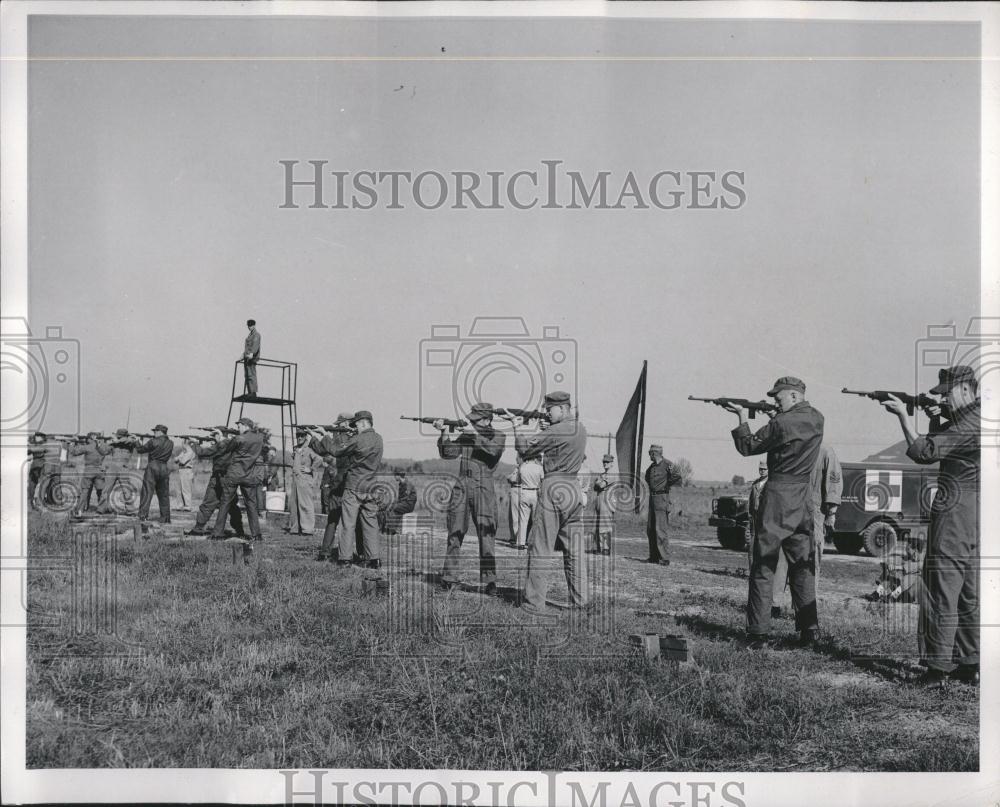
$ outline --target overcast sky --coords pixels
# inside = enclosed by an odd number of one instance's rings
[[[372,409],[389,457],[430,457],[434,442],[397,417],[432,407],[448,387],[446,367],[421,371],[423,343],[436,325],[457,325],[464,336],[477,316],[522,317],[533,337],[554,325],[575,368],[562,385],[578,396],[583,423],[594,433],[616,428],[645,358],[650,362],[646,439],[665,443],[668,458],[688,457],[700,479],[752,476],[757,461],[740,458],[731,445],[732,414],[685,400],[688,394],[761,397],[776,377],[790,373],[807,381],[807,397],[826,415],[827,438],[845,460],[858,459],[898,439],[898,427],[875,403],[838,394],[841,387],[913,389],[915,344],[930,324],[965,323],[979,307],[979,66],[975,61],[854,59],[822,60],[399,60],[400,56],[918,56],[975,54],[980,31],[973,25],[572,20],[215,20],[93,17],[32,19],[29,42],[34,56],[392,56],[392,60],[187,59],[38,61],[30,66],[30,313],[34,330],[57,324],[81,342],[82,426],[106,430],[122,425],[129,409],[134,429],[165,421],[174,431],[223,419],[248,316],[257,318],[265,356],[299,362],[298,419],[325,422],[341,409]],[[543,159],[560,159],[569,170],[649,177],[658,171],[742,170],[747,201],[739,210],[387,210],[285,210],[281,160],[327,160],[335,170],[537,171]],[[520,405],[531,385],[511,370],[490,375],[482,391],[496,404]],[[597,466],[605,443],[592,443],[587,464]],[[261,394],[274,391],[263,371]]]

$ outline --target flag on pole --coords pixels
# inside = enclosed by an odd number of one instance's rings
[[[622,478],[631,480],[636,512],[639,510],[639,499],[640,471],[645,413],[647,364],[644,359],[642,370],[635,390],[628,404],[623,418],[615,436],[616,449],[619,471]]]

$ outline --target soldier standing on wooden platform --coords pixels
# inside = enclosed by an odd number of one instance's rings
[[[288,492],[289,523],[285,532],[312,536],[314,532],[315,524],[314,495],[315,491],[315,475],[324,464],[319,454],[309,447],[309,433],[302,429],[296,434],[297,444],[293,450],[291,481]]]
[[[501,459],[505,446],[505,435],[492,427],[493,404],[481,402],[473,405],[468,415],[469,423],[454,440],[449,437],[443,420],[436,420],[433,425],[439,430],[438,448],[441,459],[459,459],[458,479],[452,491],[447,514],[448,543],[440,582],[444,588],[457,588],[460,584],[458,577],[459,560],[463,540],[471,525],[475,527],[479,543],[480,569],[480,581],[488,595],[496,592],[495,534],[497,530],[498,516],[493,471]]]
[[[203,446],[193,440],[190,444],[198,458],[211,459],[212,463],[211,474],[192,529],[185,532],[185,535],[207,535],[206,525],[221,503],[224,494],[223,482],[230,460],[230,451],[223,447],[221,430],[212,433],[216,441],[208,446]],[[230,526],[240,538],[244,535],[242,516],[234,496],[228,511]]]
[[[543,406],[547,412],[550,425],[530,438],[523,454],[525,459],[542,457],[544,475],[539,494],[538,508],[529,538],[527,578],[525,588],[526,601],[521,607],[528,614],[545,615],[548,567],[557,550],[562,551],[564,568],[571,604],[578,608],[586,606],[590,598],[587,590],[582,517],[582,491],[578,482],[579,471],[585,459],[587,431],[572,413],[570,394],[556,390],[545,395]]]
[[[80,479],[79,500],[76,509],[77,515],[90,510],[90,500],[92,491],[97,491],[98,504],[103,496],[105,480],[105,474],[103,464],[105,457],[113,451],[104,439],[99,439],[96,433],[92,432],[87,435],[87,442],[82,445],[72,447],[69,452],[70,457],[83,455],[84,461],[84,466]]]
[[[596,510],[597,522],[595,532],[595,551],[600,554],[611,555],[611,545],[615,524],[615,506],[613,482],[611,475],[611,469],[615,458],[610,454],[605,454],[602,459],[603,471],[595,480],[593,484],[593,490],[597,493],[596,504]]]
[[[160,515],[160,523],[167,524],[171,523],[170,502],[170,472],[168,464],[173,455],[174,444],[167,436],[168,429],[165,425],[159,424],[153,428],[153,437],[144,444],[137,446],[136,452],[149,454],[148,462],[144,473],[142,493],[140,499],[138,516],[140,520],[148,520],[149,509],[154,491],[157,497]]]
[[[770,629],[774,576],[780,552],[786,554],[793,605],[802,645],[811,645],[818,639],[819,633],[813,562],[814,503],[810,480],[820,454],[824,425],[824,417],[805,400],[805,384],[798,378],[786,376],[778,379],[767,394],[775,398],[780,410],[766,425],[752,435],[747,422],[747,410],[737,405],[725,407],[739,416],[740,425],[732,431],[735,446],[742,456],[767,453],[768,480],[763,492],[757,519],[747,607],[748,633],[752,646],[761,647],[767,643]]]
[[[654,443],[649,449],[650,464],[645,473],[645,479],[649,493],[647,532],[649,551],[648,562],[666,566],[670,564],[669,536],[668,527],[671,508],[670,489],[682,482],[682,478],[675,465],[663,457],[663,447]]]
[[[933,499],[923,577],[925,591],[920,603],[920,625],[918,636],[922,660],[929,667],[922,682],[941,685],[948,676],[974,684],[979,682],[979,641],[980,482],[982,417],[978,383],[972,367],[959,365],[939,370],[939,384],[930,390],[931,394],[946,396],[952,414],[947,424],[926,436],[918,436],[906,413],[905,405],[894,396],[882,405],[898,417],[908,446],[907,454],[913,461],[922,464],[940,463],[937,482],[937,491]]]
[[[257,481],[253,473],[253,468],[263,449],[263,435],[256,430],[256,424],[249,418],[245,417],[238,420],[237,424],[240,434],[223,442],[219,450],[229,455],[229,462],[223,479],[221,501],[211,538],[217,540],[224,539],[224,528],[226,519],[232,507],[236,504],[237,490],[242,492],[252,541],[263,540],[257,510]]]
[[[256,329],[256,323],[254,319],[247,319],[247,326],[249,331],[245,341],[242,358],[244,362],[245,376],[245,395],[252,398],[257,397],[258,388],[256,371],[260,354],[261,340],[261,334]]]

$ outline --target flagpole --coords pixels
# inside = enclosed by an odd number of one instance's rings
[[[641,476],[640,474],[644,433],[644,425],[646,405],[647,361],[644,359],[641,375],[640,413],[638,429],[636,452],[634,468],[635,472],[633,493],[635,505],[635,512],[638,513],[640,509],[640,502],[639,489]]]

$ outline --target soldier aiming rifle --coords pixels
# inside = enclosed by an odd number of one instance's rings
[[[749,419],[754,419],[757,412],[763,412],[770,417],[776,414],[780,410],[777,406],[764,400],[752,401],[748,399],[723,397],[715,398],[705,398],[689,395],[688,400],[698,401],[710,403],[732,411],[731,407],[739,407],[745,409]]]

